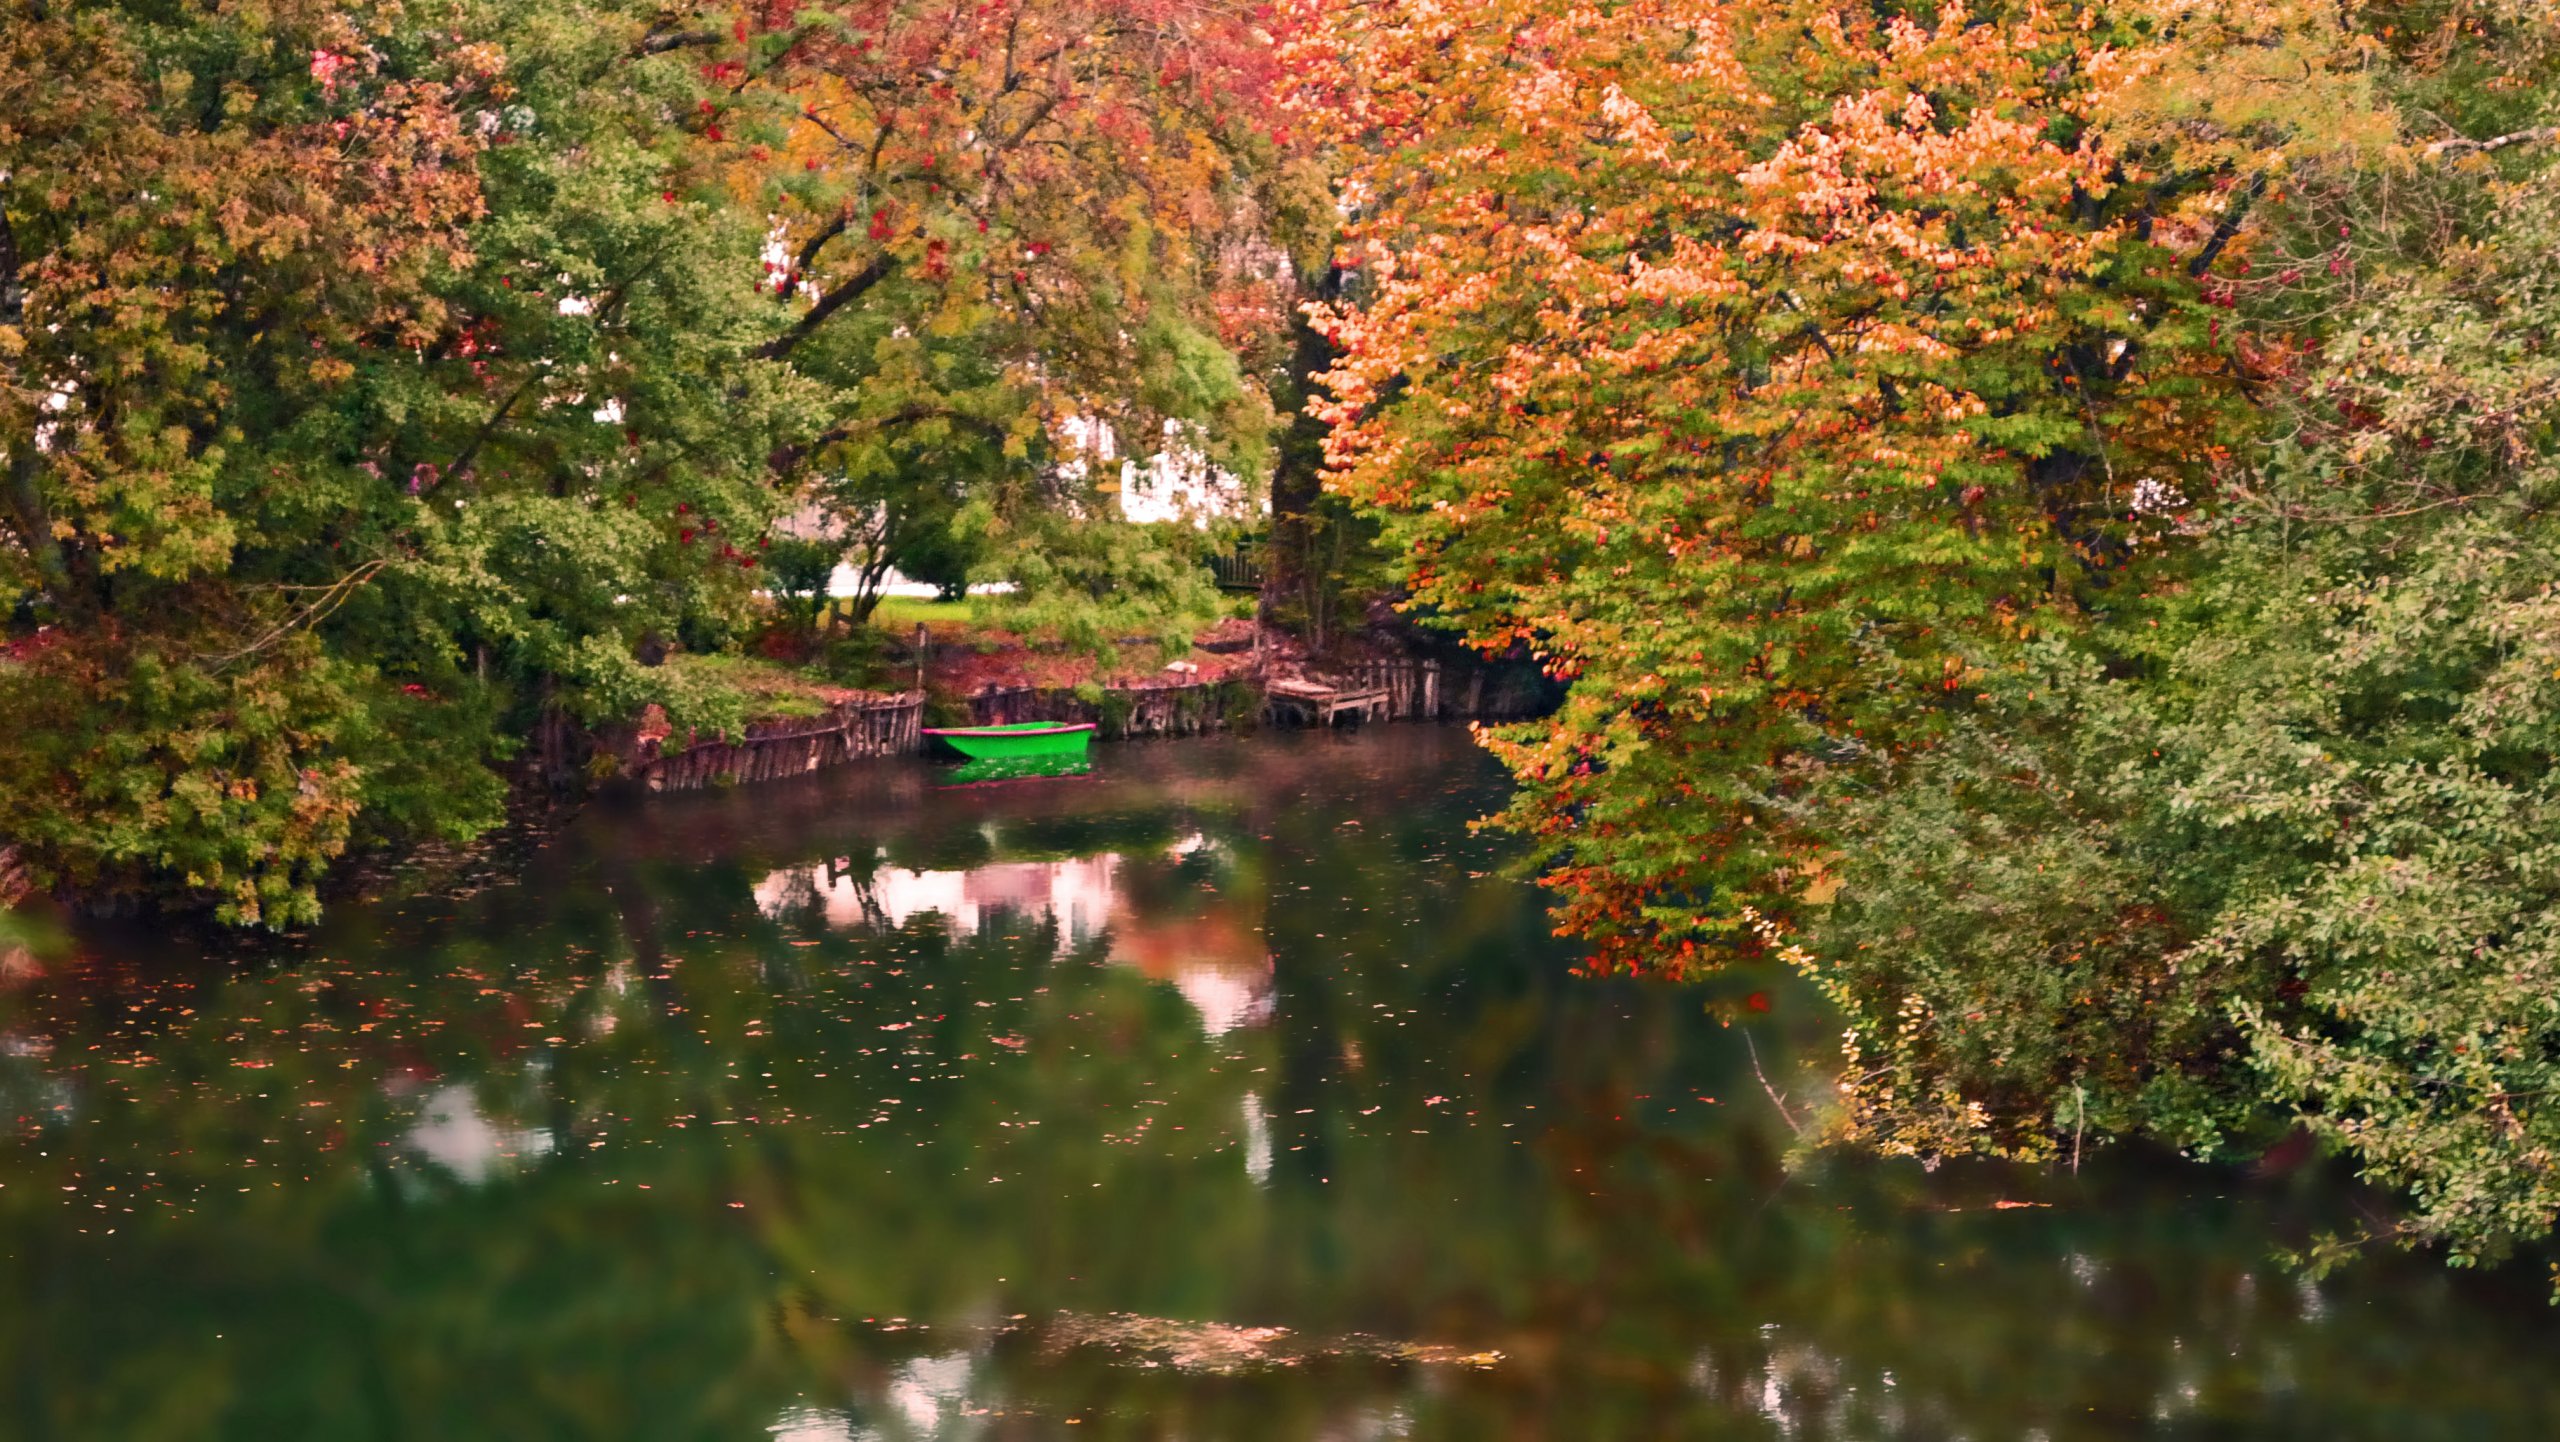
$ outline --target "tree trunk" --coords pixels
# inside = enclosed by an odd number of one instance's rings
[[[1272,481],[1271,527],[1259,605],[1264,621],[1311,620],[1320,606],[1318,592],[1322,581],[1315,551],[1318,541],[1315,511],[1322,498],[1323,443],[1326,427],[1305,409],[1320,388],[1314,378],[1333,366],[1340,351],[1299,315],[1293,323],[1293,347],[1279,401],[1291,416],[1279,446]],[[1307,298],[1331,302],[1341,296],[1343,273],[1331,266]]]

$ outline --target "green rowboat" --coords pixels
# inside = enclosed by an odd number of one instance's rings
[[[963,755],[976,759],[1043,757],[1081,757],[1097,728],[1093,723],[1024,722],[1004,725],[939,728],[924,728],[923,734],[941,739]]]

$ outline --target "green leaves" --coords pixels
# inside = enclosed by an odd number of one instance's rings
[[[219,900],[233,920],[286,924],[308,918],[320,869],[357,841],[466,834],[490,825],[517,737],[666,710],[677,725],[733,725],[741,697],[658,660],[671,648],[718,652],[756,624],[769,528],[814,504],[880,536],[863,566],[931,555],[963,572],[962,510],[1046,537],[1039,509],[1096,516],[1104,477],[1042,474],[1049,428],[1073,412],[1149,437],[1181,416],[1213,457],[1251,480],[1271,414],[1233,354],[1270,309],[1271,258],[1230,263],[1260,224],[1246,142],[1266,43],[1239,16],[1190,12],[1179,34],[1079,0],[1039,0],[953,18],[941,9],[759,11],[515,0],[329,7],[57,6],[0,23],[0,598],[42,678],[0,659],[25,713],[0,707],[1,827],[50,879]],[[1185,578],[1124,536],[1102,545],[1135,596],[1179,592]],[[1157,625],[1182,605],[1156,599],[1108,624]]]
[[[2409,1201],[2366,1239],[2439,1246],[2457,1264],[2495,1259],[2548,1234],[2560,1214],[2560,1127],[2544,1104],[2560,1085],[2560,851],[2560,648],[2553,644],[2560,538],[2546,509],[2560,406],[2537,336],[2560,322],[2560,174],[2542,157],[2525,178],[2328,174],[2271,217],[2261,253],[2335,255],[2358,275],[2351,308],[2295,290],[2299,263],[2265,262],[2255,351],[2286,329],[2318,358],[2269,399],[2286,440],[2263,447],[2202,545],[2191,584],[2120,605],[2080,652],[2052,645],[2013,665],[1985,656],[1984,707],[1924,755],[1817,769],[1808,809],[1841,840],[1839,898],[1817,922],[1818,979],[1858,1028],[1842,1132],[1892,1148],[2054,1154],[2083,1085],[2093,1129],[2155,1136],[2202,1155],[2248,1153],[2288,1126],[2303,1126]]]

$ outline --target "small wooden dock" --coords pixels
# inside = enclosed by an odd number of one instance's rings
[[[1281,678],[1266,684],[1265,716],[1275,724],[1285,722],[1313,726],[1333,726],[1346,716],[1359,720],[1388,720],[1390,713],[1390,692],[1386,687],[1341,686],[1304,678]]]

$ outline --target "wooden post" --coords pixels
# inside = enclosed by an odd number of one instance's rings
[[[926,622],[919,620],[916,624],[914,642],[916,658],[916,691],[920,697],[925,693],[925,677],[929,634]]]

